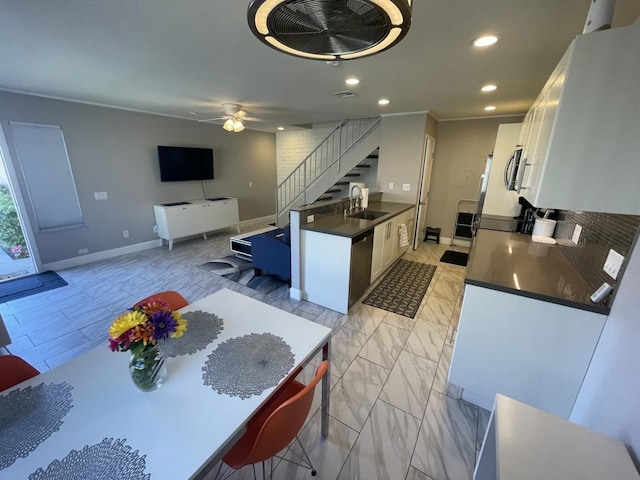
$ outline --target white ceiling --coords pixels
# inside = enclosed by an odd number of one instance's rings
[[[429,110],[441,119],[525,113],[572,39],[582,31],[591,0],[414,0],[412,25],[407,36],[394,48],[372,57],[344,62],[338,67],[327,66],[325,62],[295,58],[270,49],[253,36],[247,24],[246,13],[249,0],[115,0],[97,1],[75,0],[0,0],[0,89],[23,92],[188,118],[205,118],[222,114],[224,101],[243,104],[248,114],[268,120],[248,127],[274,131],[276,126],[327,122],[346,117]],[[640,0],[617,0],[613,26],[627,26],[640,16]],[[473,37],[486,32],[498,33],[502,39],[496,46],[480,51],[469,46]],[[330,94],[347,89],[344,79],[352,75],[361,79],[360,86],[349,88],[358,95],[344,100]],[[498,92],[482,94],[479,87],[490,82],[499,85]],[[376,104],[380,97],[390,98],[391,104],[383,108]],[[497,106],[496,112],[486,113],[482,108],[489,103]],[[202,116],[189,115],[191,111],[202,112]]]

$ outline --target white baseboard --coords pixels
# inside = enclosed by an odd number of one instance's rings
[[[42,271],[53,270],[61,270],[99,261],[123,255],[137,252],[161,246],[161,240],[157,239],[141,243],[84,255],[42,265]]]
[[[291,298],[298,301],[302,300],[302,291],[299,289],[291,287],[290,290],[290,298]]]
[[[471,241],[456,239],[455,242],[455,246],[466,247],[470,247],[471,245]],[[452,243],[452,239],[447,237],[440,237],[440,244],[449,245],[453,244]]]
[[[91,263],[103,260],[162,246],[162,239],[158,239],[149,241],[94,253],[83,255],[41,265],[41,271],[54,270],[61,270]],[[262,222],[275,222],[276,214],[241,221],[238,225],[247,225]],[[197,237],[201,237],[201,234],[174,240],[175,243]]]

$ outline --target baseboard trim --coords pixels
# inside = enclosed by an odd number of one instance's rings
[[[466,247],[470,247],[471,245],[471,241],[456,239],[455,242],[455,246]],[[443,244],[451,246],[452,244],[452,239],[447,237],[440,237],[440,244]]]
[[[302,300],[302,291],[299,289],[291,287],[289,291],[290,293],[290,298],[291,298],[298,301]]]
[[[42,265],[42,271],[53,270],[61,270],[99,261],[123,255],[137,252],[161,246],[161,240],[159,239],[145,242],[89,254],[84,255]]]
[[[163,244],[161,238],[149,241],[117,248],[70,258],[41,265],[41,271],[54,270],[62,270],[124,255],[162,246]],[[240,221],[238,224],[242,226],[260,222],[275,222],[276,214]],[[201,236],[201,234],[174,240],[174,243],[187,240]],[[230,231],[236,227],[230,227]]]

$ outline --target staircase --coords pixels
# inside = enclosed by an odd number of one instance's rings
[[[353,170],[357,168],[366,168],[366,164],[359,165],[380,146],[380,117],[343,119],[324,140],[279,184],[276,190],[276,222],[278,226],[286,225],[289,221],[289,209],[308,204],[320,199],[329,199],[331,194],[342,190],[342,186],[349,183],[349,179],[358,176]]]

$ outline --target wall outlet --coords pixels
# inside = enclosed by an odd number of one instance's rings
[[[410,184],[403,184],[402,187],[402,191],[407,192],[411,191],[410,190]]]
[[[394,186],[394,183],[393,182],[389,182],[388,186],[388,190],[393,190]]]
[[[81,248],[83,249],[79,249],[78,253],[81,255],[86,254],[88,254],[89,251],[88,248]]]
[[[314,222],[315,216],[313,215],[309,215],[306,217],[307,223],[310,223]]]
[[[603,270],[610,276],[614,279],[616,279],[618,275],[620,269],[624,260],[624,257],[611,248],[609,253],[604,265]]]
[[[251,180],[249,183],[249,188],[252,188],[253,187],[253,183]]]
[[[157,233],[158,231],[158,226],[156,225],[154,225],[152,229],[154,233]]]
[[[108,195],[107,192],[94,192],[94,196],[95,200],[106,200],[108,199]]]
[[[123,230],[122,235],[123,233],[123,238],[129,238],[129,231],[127,230]]]
[[[571,239],[573,243],[577,245],[579,241],[580,236],[582,232],[582,227],[578,224],[576,224],[574,230],[573,234]]]

